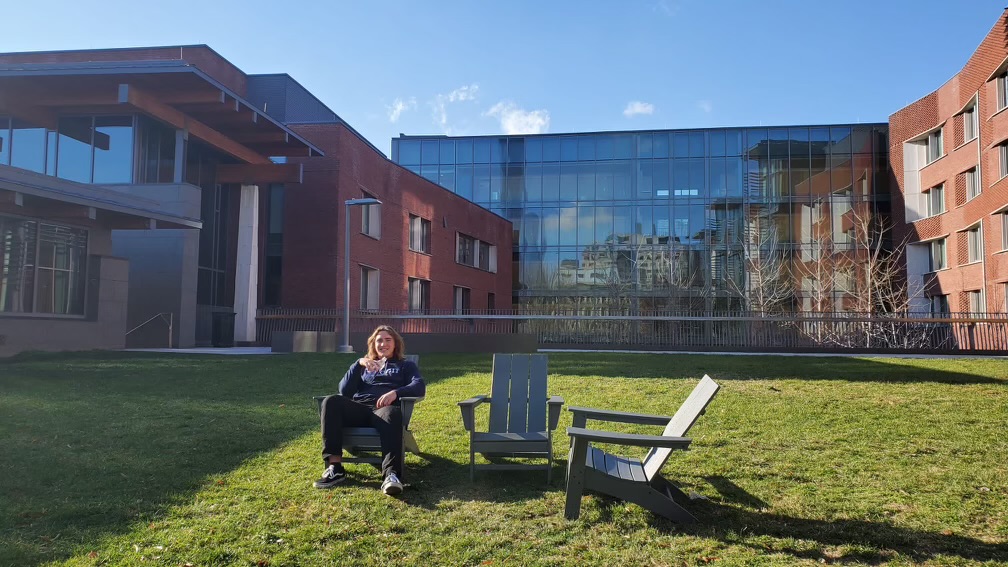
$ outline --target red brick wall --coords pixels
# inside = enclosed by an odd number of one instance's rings
[[[361,234],[361,208],[351,207],[351,306],[360,305],[360,264],[379,269],[379,308],[384,309],[404,309],[408,307],[407,277],[431,280],[431,308],[452,309],[454,285],[471,288],[471,308],[486,308],[488,293],[495,293],[498,308],[511,306],[511,275],[512,223],[389,161],[341,124],[291,126],[296,132],[317,145],[327,157],[305,159],[304,184],[290,185],[285,193],[284,244],[282,302],[285,307],[341,307],[343,294],[343,220],[345,199],[364,197],[365,192],[381,200],[381,238],[377,240]],[[491,273],[455,263],[455,232],[461,232],[497,246],[497,273]],[[415,214],[431,221],[431,255],[409,251],[408,215]]]
[[[932,93],[890,116],[890,158],[895,179],[892,211],[897,221],[895,238],[899,241],[906,236],[913,243],[947,234],[948,269],[937,273],[937,288],[931,288],[931,293],[949,294],[952,309],[968,310],[967,291],[986,288],[988,310],[1005,311],[1002,283],[1008,281],[1008,253],[1002,252],[1001,218],[996,212],[1008,203],[1008,178],[999,180],[998,144],[1008,139],[1008,111],[997,112],[996,85],[987,80],[1008,56],[1008,10],[1001,16],[960,72]],[[939,216],[903,224],[906,186],[903,150],[904,142],[943,123],[944,127],[945,156],[922,168],[919,174],[922,190],[945,182],[946,212]],[[961,231],[979,222],[984,223],[984,263],[967,264],[966,236]],[[961,116],[956,115],[974,96],[978,96],[979,139],[963,143]],[[982,194],[967,202],[962,172],[979,165]]]

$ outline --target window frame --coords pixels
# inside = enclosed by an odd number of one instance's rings
[[[970,290],[966,292],[967,296],[967,300],[969,307],[969,312],[970,316],[980,316],[986,313],[987,308],[986,301],[985,290],[982,288],[977,290]]]
[[[962,112],[963,119],[963,143],[970,142],[978,137],[979,124],[978,121],[978,114],[976,111],[976,106],[971,106]]]
[[[430,280],[419,278],[407,277],[407,295],[409,311],[413,313],[428,314],[430,311]]]
[[[411,213],[409,216],[409,249],[412,251],[425,254],[431,254],[431,247],[432,225],[431,221],[420,216]]]
[[[382,205],[380,204],[363,205],[359,207],[361,210],[361,233],[377,240],[381,239],[381,210]],[[374,196],[364,191],[363,194],[364,198],[375,198]]]
[[[997,106],[996,111],[999,112],[1008,107],[1008,72],[1004,72],[995,77],[996,91],[996,100]]]
[[[472,290],[468,287],[455,285],[457,286],[453,286],[453,314],[460,315],[468,315],[471,311],[471,300]]]
[[[944,189],[944,182],[928,189],[924,193],[926,196],[927,205],[926,207],[927,217],[937,216],[946,212]]]
[[[943,127],[939,127],[928,134],[925,139],[925,164],[931,164],[944,156],[943,137]]]
[[[380,309],[380,270],[371,266],[360,264],[361,277],[360,278],[360,311],[376,311]],[[373,284],[371,280],[372,274],[374,279]]]
[[[1008,141],[998,145],[999,165],[999,180],[1008,177]]]
[[[982,188],[980,184],[978,167],[974,167],[964,172],[967,197],[967,201],[974,199],[982,193]]]
[[[935,239],[928,242],[929,252],[929,272],[937,272],[948,268],[947,251],[947,237]],[[936,255],[936,248],[940,248],[940,257]],[[937,259],[941,261],[936,262]]]
[[[6,311],[0,302],[0,318],[7,316],[59,318],[84,318],[88,316],[88,266],[91,242],[91,232],[88,228],[58,223],[42,218],[2,214],[1,217],[32,225],[22,244],[26,246],[24,257],[26,261],[20,268],[24,274],[30,274],[30,278],[22,274],[21,280],[26,282],[30,279],[31,290],[20,292],[24,304],[30,305],[30,309]],[[40,310],[43,286],[47,280],[50,284],[51,310]],[[66,307],[64,311],[58,311],[55,307],[60,290],[63,294],[61,303]],[[67,263],[67,267],[59,265],[61,258]],[[64,239],[54,240],[60,234],[66,235]]]
[[[977,263],[983,261],[984,257],[984,248],[982,224],[978,224],[965,230],[967,238],[967,264]]]

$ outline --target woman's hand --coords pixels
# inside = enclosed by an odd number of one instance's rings
[[[377,400],[376,404],[376,408],[382,408],[390,405],[395,402],[397,398],[397,394],[395,390],[393,390],[383,395]]]

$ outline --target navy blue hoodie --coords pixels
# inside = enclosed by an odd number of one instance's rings
[[[410,361],[388,359],[383,369],[378,372],[369,372],[357,361],[348,369],[339,384],[339,391],[340,395],[351,398],[356,401],[373,407],[381,396],[393,390],[397,392],[397,397],[420,397],[425,395],[425,384],[416,364]]]

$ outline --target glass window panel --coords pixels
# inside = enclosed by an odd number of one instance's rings
[[[559,209],[559,229],[560,235],[558,244],[562,246],[572,246],[577,244],[577,235],[578,223],[577,208],[573,206],[566,206]]]
[[[490,163],[490,139],[486,138],[479,138],[474,140],[474,163]]]
[[[470,165],[458,165],[456,169],[455,192],[459,195],[469,200],[473,200],[473,188],[474,166]]]
[[[658,132],[652,134],[652,147],[653,157],[658,158],[666,158],[670,156],[670,150],[669,133],[665,132]]]
[[[725,133],[721,130],[711,130],[709,134],[710,156],[725,156]]]
[[[508,141],[508,161],[512,163],[522,163],[525,159],[525,138],[510,138]]]
[[[455,166],[451,165],[442,165],[439,169],[439,175],[437,183],[442,186],[454,192],[455,190],[455,180],[456,182]]]
[[[612,198],[619,200],[633,198],[632,182],[633,178],[632,162],[623,160],[612,162],[612,168],[613,176],[612,181],[613,187]]]
[[[558,201],[560,198],[560,165],[556,163],[548,163],[543,165],[543,181],[542,185],[543,197],[543,201]]]
[[[689,137],[687,132],[674,132],[672,135],[672,153],[674,157],[685,158],[689,156]]]
[[[474,167],[473,190],[473,200],[477,203],[484,204],[490,202],[490,167],[487,165],[478,165]]]
[[[91,183],[92,165],[92,117],[64,117],[59,120],[59,133],[57,175],[62,178],[85,183]]]
[[[524,185],[524,199],[528,202],[538,202],[542,201],[542,166],[538,164],[534,164],[525,166]]]
[[[641,133],[637,135],[638,140],[637,147],[637,156],[640,158],[648,158],[653,157],[653,142],[651,133]]]
[[[604,160],[614,159],[615,155],[615,141],[613,136],[601,135],[596,138],[596,152],[595,159]]]
[[[542,139],[542,143],[543,161],[560,161],[561,152],[560,151],[560,142],[558,137],[547,137]]]
[[[706,195],[707,182],[705,177],[706,175],[706,167],[704,158],[692,158],[688,160],[689,162],[689,181],[688,196],[702,196]]]
[[[473,139],[460,139],[456,141],[456,163],[460,164],[473,163]]]
[[[652,211],[653,215],[654,231],[655,236],[662,237],[666,237],[670,236],[671,232],[670,207],[666,204],[661,204],[653,207]]]
[[[705,131],[691,131],[689,134],[689,155],[692,157],[701,157],[706,154],[705,147]]]
[[[643,205],[635,207],[635,224],[634,229],[636,233],[645,236],[650,236],[654,234],[653,219],[653,213],[651,205]]]
[[[586,135],[577,137],[578,143],[578,160],[595,160],[595,137],[590,135]]]
[[[739,156],[742,152],[742,132],[738,130],[724,130],[725,138],[725,156]]]
[[[688,191],[690,186],[689,173],[689,161],[686,159],[673,159],[671,164],[672,168],[672,196],[677,197],[690,196]]]
[[[630,134],[621,134],[614,137],[614,159],[631,159],[633,156],[633,136]]]
[[[507,138],[503,138],[490,139],[490,163],[503,163],[507,155]]]
[[[575,201],[577,198],[577,177],[578,171],[577,164],[562,163],[560,169],[560,190],[559,199],[565,201]]]
[[[669,163],[669,159],[655,159],[652,165],[652,188],[655,197],[659,197],[666,198],[670,196]]]
[[[560,234],[560,210],[555,207],[542,209],[542,245],[547,246],[555,246],[560,244],[559,236]]]
[[[689,238],[696,243],[701,243],[706,241],[706,231],[707,229],[705,207],[701,204],[692,204],[687,206],[686,210],[686,214],[689,219]]]
[[[811,128],[809,138],[810,136],[810,142],[816,142],[827,143],[830,141],[830,137],[829,128]]]
[[[850,141],[851,131],[851,127],[832,127],[830,130],[830,138],[833,145],[840,148],[840,151],[850,153],[851,149]]]
[[[726,183],[725,160],[722,158],[710,158],[709,164],[710,195],[713,197],[723,197],[726,193]]]
[[[436,164],[434,165],[425,165],[421,166],[421,175],[425,178],[434,183],[439,183],[439,168]]]
[[[131,116],[122,116],[118,117],[95,117],[94,164],[93,183],[132,183],[133,163],[133,120]]]
[[[421,162],[421,144],[420,140],[404,140],[400,139],[398,142],[398,160],[401,165],[419,165]]]
[[[595,195],[596,200],[612,200],[614,191],[613,182],[613,162],[599,162],[595,165],[596,177]]]
[[[525,161],[530,162],[537,162],[542,161],[542,138],[530,137],[525,139]]]
[[[543,244],[542,239],[543,224],[542,211],[537,208],[526,208],[522,211],[521,230],[521,245],[526,247],[531,246],[537,247]]]
[[[46,137],[46,128],[37,128],[15,119],[12,123],[10,150],[10,165],[40,173],[45,173]]]
[[[612,207],[613,215],[613,223],[614,221],[613,232],[619,236],[626,236],[630,235],[634,232],[634,209],[628,206]]]
[[[637,161],[637,194],[638,198],[650,198],[653,194],[653,164],[651,159],[644,159]]]
[[[493,203],[500,202],[503,196],[505,174],[504,165],[494,163],[490,165],[490,178],[491,182],[490,189],[490,202]]]
[[[612,207],[603,206],[605,207],[595,207],[595,236],[594,238],[596,243],[605,243],[613,234],[613,211]]]
[[[726,195],[732,197],[741,197],[743,192],[743,181],[742,177],[743,161],[740,157],[730,157],[725,160],[726,190]]]
[[[522,202],[524,199],[524,165],[507,165],[506,172],[503,200],[513,204]]]
[[[440,145],[438,140],[422,140],[422,147],[421,164],[439,164],[439,149]]]
[[[577,208],[577,244],[584,246],[595,243],[594,226],[595,222],[594,218],[595,206],[583,205]]]
[[[578,177],[578,187],[577,189],[579,201],[588,201],[595,200],[596,196],[595,189],[596,182],[595,177],[595,167],[594,163],[581,163],[577,165]]]
[[[10,156],[10,122],[8,118],[0,117],[0,165],[8,165]]]
[[[455,140],[440,140],[438,161],[442,164],[455,164]]]
[[[577,157],[578,147],[577,138],[573,137],[562,137],[560,140],[560,157],[561,161],[576,161]]]
[[[37,241],[37,226],[35,221],[10,217],[0,216],[0,275],[0,311],[9,312],[33,312],[33,303],[35,280],[35,264]]]

